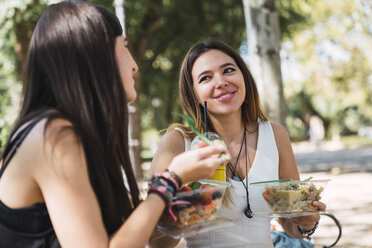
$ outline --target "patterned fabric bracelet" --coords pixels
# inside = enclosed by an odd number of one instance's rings
[[[168,180],[172,182],[176,189],[177,192],[182,186],[182,181],[178,175],[175,172],[167,170],[165,170],[165,172],[160,175],[162,176]]]
[[[155,193],[160,196],[163,200],[166,206],[168,206],[170,203],[176,191],[175,187],[174,186],[169,184],[168,180],[167,180],[163,177],[160,175],[154,175],[151,180],[151,185],[148,193]]]
[[[154,193],[160,196],[163,200],[166,206],[169,206],[171,202],[173,197],[179,189],[180,188],[182,184],[179,183],[181,179],[176,179],[174,175],[177,175],[173,172],[166,171],[159,175],[155,174],[154,174],[151,180],[151,185],[148,194],[153,193]]]
[[[300,225],[297,225],[297,228],[299,232],[303,237],[310,238],[311,235],[314,234],[314,233],[318,226],[319,222],[317,221],[315,225],[311,230],[307,230],[303,229]]]

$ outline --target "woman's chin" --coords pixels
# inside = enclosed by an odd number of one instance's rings
[[[126,94],[127,102],[130,103],[134,102],[136,100],[137,96],[136,92],[135,92],[131,94]]]
[[[239,107],[232,107],[234,106],[229,107],[225,106],[227,107],[216,109],[215,111],[209,110],[209,112],[214,113],[212,114],[222,116],[226,115],[230,115],[234,113],[239,111],[240,114],[241,112],[241,108]]]

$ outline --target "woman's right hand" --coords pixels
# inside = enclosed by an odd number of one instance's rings
[[[228,154],[226,147],[222,144],[216,140],[213,145],[209,146],[203,147],[203,143],[199,145],[200,148],[185,152],[180,154],[174,158],[168,168],[170,172],[171,171],[175,172],[181,179],[183,183],[189,182],[212,177],[216,169],[221,165],[227,163],[227,160],[220,155],[223,153]]]

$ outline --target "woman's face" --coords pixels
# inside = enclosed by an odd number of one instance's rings
[[[235,62],[234,59],[217,49],[213,49],[204,53],[197,58],[193,66],[192,71],[193,85],[195,92],[198,97],[201,104],[203,105],[204,101],[207,101],[208,108],[208,112],[216,115],[223,114],[229,114],[239,110],[244,101],[246,92],[243,75],[241,71]]]
[[[128,48],[128,40],[123,36],[121,35],[116,38],[115,46],[115,50],[116,60],[121,80],[123,84],[126,93],[127,101],[131,102],[135,100],[137,95],[134,85],[135,85],[134,74],[138,71],[138,67],[131,54]]]

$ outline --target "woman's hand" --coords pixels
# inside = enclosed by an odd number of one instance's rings
[[[217,140],[213,145],[204,147],[206,145],[202,143],[198,144],[200,148],[185,152],[175,157],[172,161],[168,168],[170,171],[174,171],[181,179],[183,183],[189,182],[212,177],[214,173],[218,166],[222,165],[227,163],[227,160],[220,156],[223,153],[228,154],[226,147],[219,142]]]
[[[304,238],[304,235],[298,230],[301,229],[304,234],[311,234],[316,226],[320,218],[319,214],[314,214],[312,215],[299,217],[289,218],[281,218],[280,217],[279,222],[282,226],[287,234],[292,237],[298,239]],[[317,208],[319,210],[326,210],[326,206],[323,202],[314,201],[313,206]]]
[[[309,231],[313,229],[319,220],[320,219],[320,215],[318,214],[316,214],[312,215],[307,215],[309,216],[294,217],[287,220],[299,226],[304,230],[309,230]],[[312,205],[318,209],[323,211],[326,210],[326,204],[323,203],[318,201],[314,201]]]

